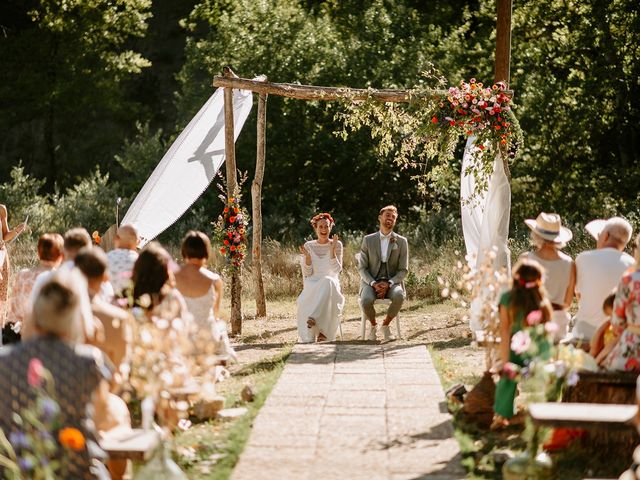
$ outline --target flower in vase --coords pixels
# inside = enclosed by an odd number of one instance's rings
[[[44,369],[42,362],[37,358],[32,358],[29,363],[28,367],[27,378],[29,385],[33,387],[39,387],[42,383],[43,379]]]
[[[521,354],[527,351],[531,345],[531,338],[528,332],[522,330],[514,334],[511,340],[511,350],[517,354]]]

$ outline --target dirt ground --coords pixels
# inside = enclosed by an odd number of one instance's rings
[[[467,321],[463,318],[467,311],[450,302],[431,304],[418,300],[407,300],[403,306],[400,316],[402,342],[410,344],[425,344],[442,363],[441,369],[443,385],[446,389],[455,379],[459,381],[461,375],[470,382],[484,371],[484,350],[472,345],[470,332]],[[239,358],[239,365],[256,362],[277,355],[284,347],[297,341],[296,310],[295,299],[267,302],[267,318],[256,318],[252,315],[255,311],[253,303],[248,301],[243,305],[244,315],[242,335],[232,339]],[[347,296],[342,326],[344,342],[359,342],[360,321],[360,312],[356,295]],[[384,306],[377,306],[379,320],[383,318]],[[229,312],[229,304],[224,304],[222,311]]]

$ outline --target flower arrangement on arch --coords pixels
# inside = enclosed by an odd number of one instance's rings
[[[474,146],[469,152],[476,161],[465,172],[474,177],[477,192],[486,190],[497,153],[505,160],[514,159],[524,142],[523,133],[513,112],[512,94],[504,83],[499,82],[487,88],[475,79],[461,81],[452,87],[445,78],[432,68],[422,74],[427,81],[407,91],[406,102],[399,103],[383,102],[376,99],[374,89],[365,101],[356,101],[347,94],[343,102],[343,111],[335,115],[343,122],[343,129],[336,133],[345,140],[350,133],[367,127],[377,144],[378,153],[383,156],[391,156],[401,169],[408,169],[413,179],[417,181],[419,190],[425,195],[429,189],[439,189],[442,183],[450,181],[452,171],[458,164],[453,161],[459,139],[475,135]]]
[[[243,264],[247,253],[247,228],[249,217],[245,209],[241,207],[238,195],[228,198],[221,196],[225,206],[215,225],[214,237],[217,244],[219,253],[226,259],[227,267],[231,270],[239,270]]]
[[[7,437],[0,428],[0,466],[5,469],[6,478],[13,479],[27,478],[44,479],[65,478],[67,451],[82,451],[85,447],[85,438],[82,432],[76,428],[62,425],[60,421],[60,406],[55,398],[54,379],[38,358],[31,358],[27,372],[27,381],[36,394],[35,399],[29,403],[28,407],[19,412],[14,412],[13,420],[18,428],[10,432]]]
[[[513,134],[513,125],[510,120],[511,102],[511,96],[506,92],[507,88],[505,82],[499,82],[487,88],[473,77],[468,83],[462,80],[458,87],[449,87],[446,97],[439,102],[431,118],[431,123],[441,128],[457,128],[461,134],[468,136],[474,135],[478,136],[477,146],[481,151],[487,148],[483,140],[496,143],[505,147],[510,141]]]

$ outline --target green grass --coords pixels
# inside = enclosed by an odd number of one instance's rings
[[[242,452],[251,432],[253,422],[280,375],[292,346],[286,346],[277,356],[247,365],[223,382],[217,385],[219,393],[226,397],[225,408],[243,406],[249,410],[246,414],[234,420],[228,421],[215,420],[195,425],[176,436],[174,443],[176,459],[190,479],[203,480],[221,480],[229,478]],[[246,384],[251,385],[256,396],[253,402],[248,403],[240,400],[240,392]]]

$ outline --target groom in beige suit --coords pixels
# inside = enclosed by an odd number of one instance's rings
[[[371,324],[368,340],[377,340],[377,327],[375,317],[374,300],[388,298],[391,302],[381,328],[385,342],[391,339],[390,329],[389,325],[399,312],[405,297],[403,281],[408,272],[408,243],[406,238],[397,234],[393,230],[398,216],[396,206],[389,205],[380,210],[379,217],[380,231],[364,236],[359,259],[359,272],[361,277],[360,300],[361,308]]]

